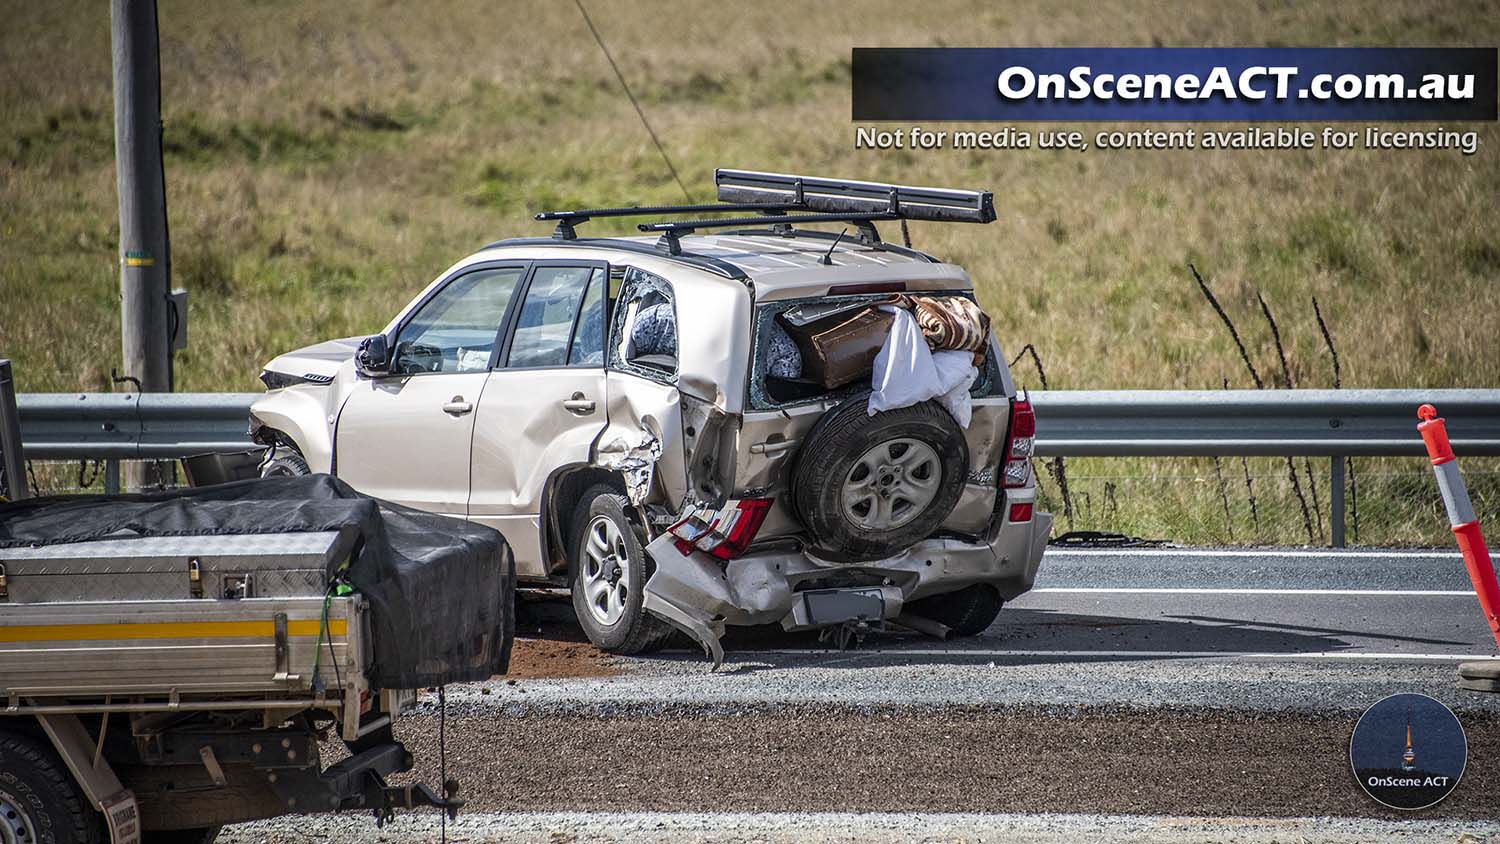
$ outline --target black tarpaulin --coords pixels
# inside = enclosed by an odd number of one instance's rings
[[[483,526],[369,498],[329,475],[248,480],[176,491],[110,496],[57,496],[0,504],[0,548],[49,545],[126,536],[179,536],[338,531],[342,545],[333,565],[350,560],[344,579],[371,605],[373,652],[371,683],[382,688],[413,688],[485,679],[506,669],[514,630],[514,563],[509,547],[498,532]]]

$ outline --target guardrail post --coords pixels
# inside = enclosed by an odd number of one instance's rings
[[[1338,548],[1346,547],[1345,516],[1345,457],[1338,455],[1330,457],[1331,463],[1330,484],[1331,490],[1330,519],[1331,541],[1332,546]]]
[[[104,490],[106,494],[117,494],[121,492],[120,483],[120,462],[116,459],[109,459],[105,461],[104,476]]]
[[[8,496],[14,500],[30,497],[20,434],[19,416],[10,360],[0,358],[0,457],[3,461]]]

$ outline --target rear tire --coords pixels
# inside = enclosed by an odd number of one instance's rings
[[[30,842],[54,842],[58,844],[98,844],[107,838],[103,817],[95,811],[52,748],[35,738],[0,732],[0,826],[0,839]]]
[[[583,630],[594,645],[614,654],[631,655],[659,649],[671,636],[674,628],[644,610],[644,586],[655,569],[636,535],[627,513],[628,499],[609,486],[597,485],[583,493],[571,523],[573,527],[571,589],[574,609]]]
[[[905,605],[904,611],[944,624],[957,635],[966,637],[981,634],[993,624],[1004,603],[998,591],[992,585],[974,584],[954,592],[928,597]]]

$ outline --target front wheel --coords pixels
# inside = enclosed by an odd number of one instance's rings
[[[303,476],[311,474],[310,468],[302,454],[294,446],[282,444],[276,445],[271,458],[261,465],[261,478]]]
[[[30,737],[0,732],[0,841],[28,844],[45,841],[61,844],[96,844],[106,839],[103,818],[93,809],[63,764],[50,747]]]
[[[660,647],[671,634],[671,627],[644,610],[644,586],[652,573],[648,559],[634,531],[627,514],[628,500],[608,486],[600,485],[588,490],[581,498],[573,519],[574,531],[571,590],[574,609],[580,624],[590,641],[603,650],[619,654],[637,654]]]

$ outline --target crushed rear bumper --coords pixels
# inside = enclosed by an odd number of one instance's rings
[[[646,547],[657,567],[644,589],[644,608],[693,636],[718,666],[723,661],[720,640],[726,627],[779,623],[788,630],[810,629],[848,621],[878,621],[897,617],[907,602],[960,589],[975,583],[991,583],[1007,601],[1032,588],[1050,532],[1052,514],[1037,512],[1029,522],[998,521],[984,541],[931,537],[890,558],[860,564],[837,564],[819,560],[791,543],[772,549],[755,551],[726,563],[700,551],[680,552],[671,534],[663,534]],[[852,580],[860,581],[859,585],[820,588],[816,582]]]

